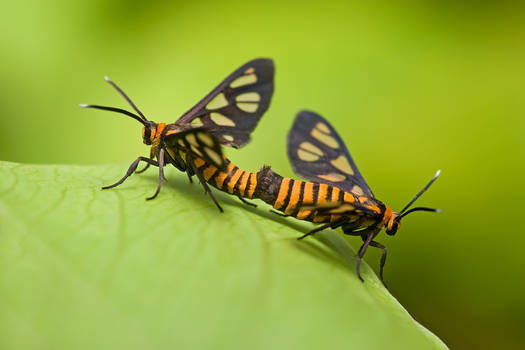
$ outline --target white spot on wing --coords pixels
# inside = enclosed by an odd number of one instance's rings
[[[235,123],[229,118],[228,118],[222,114],[213,112],[213,113],[210,114],[210,117],[215,124],[222,126],[235,126]]]
[[[206,106],[206,109],[211,110],[213,110],[221,108],[226,106],[229,104],[225,97],[223,93],[220,93],[212,99]]]
[[[246,112],[252,113],[256,112],[258,108],[258,104],[256,103],[247,103],[241,102],[243,103],[238,103],[236,104],[238,108]]]
[[[199,127],[203,126],[203,124],[200,118],[196,118],[194,119],[190,122],[190,125],[194,126],[192,127]]]
[[[249,93],[244,93],[237,96],[235,97],[236,101],[241,102],[259,102],[261,99],[261,97],[259,93],[255,92],[247,92]]]
[[[190,133],[185,136],[185,137],[189,144],[193,146],[198,146],[198,143],[196,139],[195,134],[191,133]]]
[[[257,82],[257,76],[254,74],[247,74],[249,75],[244,75],[234,80],[230,85],[230,87],[234,88],[247,85],[253,84]]]
[[[219,166],[222,165],[222,158],[217,152],[212,149],[208,147],[205,147],[204,150],[205,152],[213,162],[214,164]]]
[[[207,133],[202,132],[198,132],[200,133],[197,133],[197,138],[201,141],[208,146],[212,147],[215,143],[211,135]]]

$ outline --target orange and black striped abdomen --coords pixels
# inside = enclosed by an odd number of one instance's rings
[[[368,202],[361,202],[366,197],[358,197],[329,184],[309,182],[282,177],[274,172],[268,167],[262,167],[259,172],[247,172],[237,167],[225,157],[226,170],[222,170],[200,158],[194,158],[194,165],[201,174],[206,182],[220,190],[243,198],[260,199],[287,215],[303,220],[319,223],[335,223],[344,217],[340,213],[321,215],[310,208],[333,203],[345,203],[356,207],[355,215],[345,214],[345,221],[354,222],[362,216],[362,209],[367,209]],[[375,207],[377,211],[381,212],[381,208]]]
[[[218,189],[231,194],[246,198],[255,198],[253,197],[257,184],[257,173],[244,171],[236,166],[226,158],[224,157],[226,165],[226,170],[220,170],[213,165],[208,163],[201,158],[194,159],[194,163],[197,169],[208,183]]]
[[[344,202],[352,205],[356,199],[353,195],[338,188],[327,184],[301,181],[282,177],[264,166],[258,174],[259,178],[259,186],[256,192],[256,197],[261,199],[283,213],[297,218],[303,220],[311,221],[315,223],[323,223],[334,222],[341,218],[341,215],[317,215],[315,211],[300,207],[311,207],[331,203],[340,203]]]

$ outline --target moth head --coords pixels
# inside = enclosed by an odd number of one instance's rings
[[[425,207],[418,207],[409,209],[412,204],[427,190],[438,177],[440,174],[440,170],[438,170],[435,175],[403,209],[398,213],[392,213],[386,225],[385,231],[389,235],[395,235],[400,226],[400,222],[402,218],[410,213],[417,211],[421,211],[440,212],[440,209],[437,209]]]
[[[151,121],[147,120],[143,113],[142,113],[125,93],[113,82],[106,76],[105,79],[112,87],[116,89],[119,93],[130,105],[134,109],[137,114],[128,111],[120,108],[110,107],[97,105],[83,104],[78,105],[84,108],[92,108],[109,111],[115,112],[126,115],[140,122],[144,126],[142,132],[143,142],[147,145],[151,145],[155,137],[157,124]]]
[[[401,221],[401,215],[398,213],[392,213],[392,214],[386,225],[385,232],[389,235],[395,235],[398,229],[400,228],[401,224],[400,219]]]
[[[157,124],[151,121],[148,121],[144,126],[142,129],[142,133],[143,143],[147,145],[151,145],[153,142],[155,138],[157,129]]]

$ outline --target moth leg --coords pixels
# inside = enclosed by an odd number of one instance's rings
[[[102,187],[103,190],[113,188],[123,183],[136,169],[141,160],[145,162],[149,165],[159,166],[159,163],[156,161],[146,157],[138,157],[130,166],[127,171],[123,178],[122,178],[117,182],[112,185]]]
[[[374,230],[370,230],[366,239],[359,249],[357,262],[356,266],[356,270],[358,278],[364,283],[364,279],[361,277],[360,273],[360,269],[361,261],[366,251],[368,246],[372,240],[374,236]]]
[[[282,217],[288,217],[291,215],[284,214],[275,210],[271,209],[273,210],[270,210],[268,211],[274,214],[278,215]]]
[[[382,254],[380,262],[380,277],[381,281],[386,288],[387,286],[383,278],[383,270],[386,260],[387,252],[387,248],[381,244],[377,242],[373,241],[371,241],[369,245],[377,248],[382,249]]]
[[[165,178],[164,175],[164,150],[162,147],[159,152],[158,160],[159,174],[159,180],[157,188],[153,196],[146,198],[146,200],[151,200],[155,198],[159,193],[163,182]]]
[[[332,224],[328,223],[314,229],[298,238],[298,240],[301,240],[310,235],[312,235],[318,232],[330,227],[331,225]]]
[[[144,168],[140,170],[136,170],[135,173],[138,174],[145,172],[150,166],[151,164],[149,163],[148,162]],[[155,158],[155,154],[154,156],[153,150],[150,150],[150,157],[148,157],[152,160],[156,159]]]
[[[312,235],[327,228],[330,228],[335,229],[343,225],[344,223],[344,221],[339,221],[341,222],[329,223],[325,224],[309,232],[298,238],[298,240],[300,240],[310,235]]]
[[[150,165],[148,162],[145,167],[142,169],[134,171],[136,172],[134,173],[139,174],[145,172],[150,166]]]
[[[243,198],[239,196],[238,195],[239,200],[243,203],[250,206],[255,207],[257,207],[257,205],[253,203],[247,201]]]
[[[206,181],[202,175],[194,165],[192,157],[188,155],[188,162],[187,162],[193,169],[193,171],[198,178],[205,191],[211,198],[219,210],[220,212],[224,212],[222,208],[219,204],[217,200],[215,198],[211,190],[207,184]]]

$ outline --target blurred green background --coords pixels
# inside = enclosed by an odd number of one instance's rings
[[[78,102],[128,107],[103,79],[106,74],[119,83],[151,120],[173,122],[236,67],[255,57],[272,57],[276,63],[276,87],[273,102],[253,136],[253,142],[240,151],[227,151],[234,162],[250,171],[268,163],[282,175],[293,176],[285,154],[285,135],[298,109],[309,108],[325,116],[340,133],[377,197],[399,210],[440,167],[443,175],[418,203],[444,209],[440,216],[422,213],[408,216],[396,237],[380,236],[379,241],[387,245],[390,254],[385,273],[391,291],[415,318],[442,338],[452,348],[519,348],[525,341],[524,261],[522,252],[525,240],[523,219],[525,140],[525,10],[509,2],[404,1],[393,5],[387,2],[302,2],[295,4],[279,1],[249,2],[182,2],[103,0],[85,2],[24,0],[0,4],[4,19],[0,22],[0,92],[1,120],[0,159],[28,163],[61,163],[88,164],[116,162],[126,163],[149,152],[140,139],[140,124],[115,114],[77,108]],[[371,250],[365,258],[376,269],[379,255]],[[350,239],[355,248],[359,240]]]

